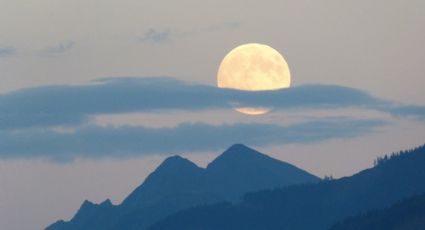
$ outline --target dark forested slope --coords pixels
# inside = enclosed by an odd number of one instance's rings
[[[49,226],[46,230],[91,230],[95,229],[110,230],[140,230],[174,212],[197,205],[208,204],[225,201],[237,201],[244,193],[269,188],[279,187],[297,184],[319,182],[319,178],[290,164],[274,159],[245,146],[237,143],[231,147],[209,164],[206,169],[197,166],[188,160],[179,156],[175,156],[168,158],[151,174],[147,177],[143,184],[138,187],[126,198],[122,204],[114,206],[108,200],[99,205],[86,201],[74,217],[69,221],[59,221]]]
[[[237,229],[252,230],[279,230],[283,229],[302,230],[326,230],[333,224],[355,214],[374,209],[384,208],[402,199],[425,192],[425,146],[415,149],[379,159],[376,166],[349,177],[312,184],[293,186],[285,188],[264,191],[247,194],[239,204],[224,203],[193,208],[174,214],[151,226],[150,230],[193,230],[197,229],[210,230],[233,230]]]
[[[380,210],[371,211],[354,217],[349,218],[333,226],[330,230],[375,230],[379,229],[392,230],[425,230],[425,194],[421,194],[401,201],[391,207]]]

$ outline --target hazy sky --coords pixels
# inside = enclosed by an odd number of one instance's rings
[[[332,174],[337,177],[348,175],[370,166],[376,156],[423,144],[425,139],[425,94],[423,90],[425,67],[425,1],[374,0],[340,1],[336,0],[234,1],[151,1],[129,0],[116,1],[74,0],[0,0],[0,229],[9,230],[40,229],[59,219],[72,217],[85,198],[98,203],[109,197],[117,204],[128,194],[166,157],[172,154],[182,154],[203,166],[234,142],[242,142],[281,160],[287,161],[320,176]],[[242,92],[215,89],[218,65],[227,52],[236,46],[248,42],[269,44],[284,55],[291,69],[293,89],[272,93],[246,94]],[[266,105],[275,108],[270,114],[254,117],[236,113],[230,106],[235,102],[250,105]]]

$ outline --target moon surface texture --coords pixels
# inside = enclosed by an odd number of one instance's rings
[[[275,90],[290,87],[291,79],[290,71],[287,63],[281,54],[270,46],[254,43],[249,43],[237,47],[232,50],[225,56],[220,65],[217,76],[217,83],[219,88],[227,88],[250,91]],[[250,115],[259,115],[264,114],[270,111],[270,108],[256,107],[239,107],[234,109],[242,113]]]

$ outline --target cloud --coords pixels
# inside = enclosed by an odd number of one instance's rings
[[[12,57],[16,55],[17,53],[17,49],[13,47],[0,47],[0,58],[3,57]]]
[[[66,42],[62,43],[61,43],[55,46],[45,48],[38,53],[43,56],[48,55],[56,55],[64,53],[70,50],[75,47],[75,42],[71,41]]]
[[[142,42],[160,43],[168,41],[172,38],[182,38],[191,36],[202,33],[219,31],[225,29],[234,29],[239,27],[241,23],[231,22],[216,24],[204,27],[195,28],[187,30],[177,31],[172,31],[168,29],[160,29],[150,28],[144,32],[142,36],[138,40]]]
[[[169,40],[171,35],[170,31],[166,30],[160,31],[156,29],[152,28],[151,28],[144,32],[143,36],[139,38],[140,41],[145,42],[160,43]]]
[[[348,118],[307,120],[303,122],[284,126],[266,123],[246,124],[210,125],[202,123],[184,123],[172,128],[153,128],[141,126],[131,126],[105,127],[95,125],[93,119],[96,115],[139,112],[188,111],[221,109],[226,108],[231,109],[237,106],[259,106],[272,108],[276,110],[303,110],[351,108],[357,108],[381,111],[399,117],[413,117],[425,120],[425,107],[410,105],[400,105],[374,97],[362,90],[332,85],[304,85],[276,91],[243,91],[228,89],[222,89],[212,86],[191,83],[165,77],[129,78],[102,79],[85,85],[64,85],[27,88],[0,95],[0,158],[39,157],[55,160],[71,160],[77,157],[110,157],[133,156],[147,154],[193,152],[200,151],[213,151],[238,142],[256,146],[313,142],[336,138],[348,138],[366,133],[381,125],[385,125],[384,121]]]
[[[68,85],[31,88],[23,89],[6,94],[0,95],[0,129],[16,129],[32,127],[61,126],[72,126],[83,124],[89,121],[92,116],[103,114],[115,114],[135,112],[147,112],[171,110],[191,110],[189,111],[223,108],[231,108],[235,106],[268,107],[278,110],[305,109],[329,109],[353,107],[383,111],[400,117],[405,115],[424,118],[424,107],[417,107],[398,105],[376,98],[363,91],[351,88],[331,85],[304,85],[281,90],[252,92],[227,89],[221,89],[216,87],[185,82],[171,78],[159,77],[150,78],[113,78],[100,80],[87,85]]]
[[[0,158],[44,158],[56,161],[68,161],[80,157],[88,158],[111,157],[127,157],[151,154],[170,154],[217,150],[235,143],[243,143],[255,146],[262,146],[276,144],[307,143],[321,141],[333,138],[346,138],[360,135],[384,124],[384,122],[375,120],[344,119],[318,120],[284,126],[269,124],[236,124],[215,126],[202,123],[186,123],[170,128],[153,128],[128,126],[118,127],[103,127],[89,125],[77,128],[69,132],[47,129],[33,129],[12,132],[0,131]]]
[[[393,115],[401,117],[411,117],[425,121],[425,106],[410,105],[407,105],[403,106],[395,106],[391,108],[388,108],[388,111],[392,113]]]

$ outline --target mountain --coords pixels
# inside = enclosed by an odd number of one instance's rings
[[[108,200],[98,205],[85,201],[75,216],[69,221],[59,221],[49,226],[45,230],[81,230],[96,229],[109,230],[118,229],[122,230],[133,229],[144,229],[153,223],[175,212],[188,208],[200,205],[205,205],[220,202],[237,202],[244,193],[263,189],[281,187],[298,184],[319,182],[319,178],[290,164],[274,159],[241,144],[237,144],[232,146],[213,161],[205,168],[201,168],[190,161],[179,156],[173,156],[168,158],[152,173],[148,176],[142,184],[138,187],[119,205],[112,205]]]
[[[219,194],[227,200],[236,200],[240,198],[243,193],[260,190],[262,188],[270,188],[281,187],[294,184],[303,184],[318,181],[318,178],[307,172],[292,165],[272,158],[259,152],[240,144],[237,144],[232,146],[208,165],[206,171],[206,180],[210,184],[209,190]]]
[[[202,184],[205,170],[188,160],[179,156],[174,156],[166,159],[153,173],[148,176],[142,185],[137,188],[123,201],[122,206],[129,207],[149,207],[157,204],[170,197],[180,197],[180,199],[185,196],[191,197],[191,199],[198,195],[203,195],[204,193]]]
[[[330,230],[374,230],[378,229],[393,230],[421,230],[425,229],[425,192],[424,194],[415,196],[404,200],[388,208],[380,210],[371,211],[367,213],[355,216],[347,219],[333,226]]]
[[[384,208],[402,199],[425,192],[425,145],[415,149],[379,159],[376,166],[349,177],[342,178],[337,180],[328,180],[315,184],[296,185],[272,190],[267,190],[246,194],[241,202],[234,204],[226,202],[190,208],[171,215],[151,226],[149,230],[178,230],[182,229],[189,230],[201,229],[206,230],[232,230],[236,229],[253,230],[272,230],[276,229],[309,230],[326,230],[335,223],[353,215],[370,210]]]

